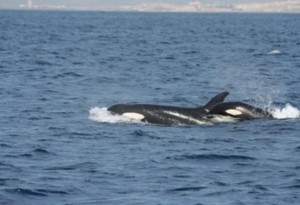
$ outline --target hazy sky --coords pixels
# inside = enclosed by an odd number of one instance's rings
[[[32,0],[32,4],[28,4],[28,0],[0,0],[0,8],[24,8],[31,7],[31,9],[48,8],[72,9],[93,10],[113,10],[148,11],[176,11],[187,12],[191,11],[193,12],[210,11],[214,12],[221,11],[232,11],[261,12],[295,12],[300,13],[300,0]]]

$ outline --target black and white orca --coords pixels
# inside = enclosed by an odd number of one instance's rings
[[[156,124],[172,125],[193,124],[208,124],[207,120],[203,118],[214,106],[224,101],[225,97],[230,93],[227,92],[221,92],[211,99],[206,105],[194,108],[185,108],[179,107],[158,105],[142,104],[121,104],[113,105],[107,109],[113,113],[117,114],[136,120]]]
[[[108,108],[109,111],[115,114],[117,114],[136,120],[155,124],[172,125],[185,125],[208,124],[212,124],[226,122],[232,122],[252,119],[267,118],[271,119],[272,115],[265,110],[240,102],[223,102],[226,97],[229,93],[225,91],[218,94],[209,101],[206,105],[194,108],[188,108],[169,106],[160,105],[142,104],[120,104],[114,105]]]
[[[245,120],[258,119],[272,119],[273,117],[271,113],[266,110],[259,108],[253,106],[242,102],[224,102],[216,105],[211,109],[210,110],[205,117],[207,120],[214,124],[218,123],[227,122],[232,122]]]

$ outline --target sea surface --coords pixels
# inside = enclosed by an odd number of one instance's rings
[[[136,204],[159,205],[300,205],[300,118],[300,14],[221,14],[82,12],[54,11],[18,11],[0,10],[0,205],[132,205]],[[212,96],[223,91],[230,91],[226,101],[240,101],[272,110],[274,121],[265,119],[213,125],[177,126],[162,126],[135,122],[111,115],[107,110],[109,106],[119,103],[145,103],[189,107],[204,105]]]

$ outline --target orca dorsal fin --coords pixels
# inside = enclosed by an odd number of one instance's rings
[[[222,92],[213,97],[207,104],[200,108],[203,108],[207,110],[208,111],[213,107],[218,104],[224,101],[224,100],[229,93],[230,92],[225,91],[223,92]]]

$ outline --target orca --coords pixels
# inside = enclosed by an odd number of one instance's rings
[[[229,93],[230,92],[225,91],[218,94],[209,101],[206,105],[194,108],[190,108],[170,106],[161,105],[141,104],[121,104],[113,105],[107,109],[114,114],[118,114],[127,117],[131,119],[155,124],[172,125],[190,125],[213,124],[229,122],[234,122],[246,120],[257,119],[273,119],[273,115],[266,110],[241,102],[224,102],[224,100]]]
[[[226,97],[229,93],[225,91],[218,94],[209,101],[206,105],[194,108],[189,108],[170,106],[161,105],[141,104],[121,104],[113,105],[107,109],[114,114],[118,114],[136,120],[155,124],[170,125],[186,125],[209,124],[211,119],[205,117],[210,111],[212,109],[217,105],[223,102]]]
[[[253,106],[242,102],[224,102],[216,105],[211,109],[210,110],[205,117],[211,121],[213,123],[218,123],[226,121],[233,121],[231,122],[238,121],[256,119],[272,119],[273,117],[271,113],[266,110],[259,108]]]

